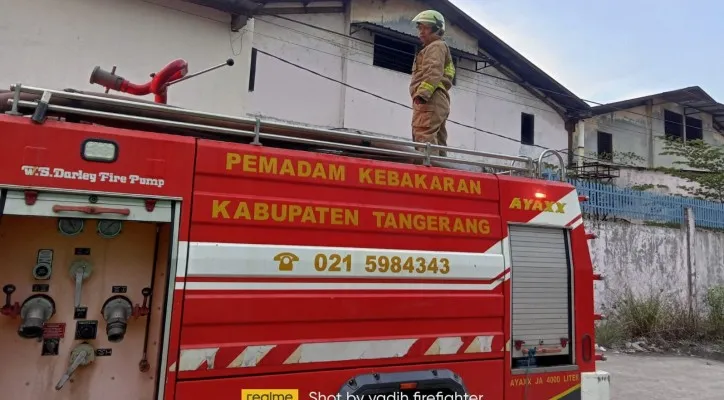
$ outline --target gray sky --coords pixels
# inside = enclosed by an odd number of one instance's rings
[[[525,57],[581,98],[604,103],[691,86],[699,86],[720,102],[724,102],[724,51],[721,46],[724,41],[724,0],[455,0],[451,1]]]

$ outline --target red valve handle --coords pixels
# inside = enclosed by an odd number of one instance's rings
[[[14,318],[20,315],[20,305],[18,302],[12,303],[11,296],[14,292],[16,288],[13,284],[8,284],[3,287],[3,291],[6,296],[5,300],[5,304],[0,308],[0,314]]]
[[[560,353],[562,350],[562,348],[557,346],[555,347],[545,347],[537,348],[537,349],[536,353],[545,354]],[[530,350],[526,348],[525,348],[521,350],[523,354],[528,354]]]
[[[117,214],[126,216],[130,215],[130,209],[124,208],[111,208],[92,206],[70,206],[54,205],[52,209],[54,213],[65,212],[78,212],[92,215],[105,213],[110,214]]]

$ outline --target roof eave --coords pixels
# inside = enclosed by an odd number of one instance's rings
[[[553,101],[566,111],[567,116],[576,119],[588,116],[591,108],[589,104],[580,98],[535,65],[479,23],[448,0],[437,0],[441,4],[437,7],[445,15],[451,15],[458,16],[450,19],[468,33],[477,32],[480,47],[487,50],[496,47],[509,55],[529,69],[536,75],[554,88],[549,90],[541,87],[518,73],[514,73],[513,77],[506,75],[510,78],[520,80],[520,84],[533,94],[540,99],[545,98],[547,103]],[[500,60],[495,54],[490,54],[503,66],[509,64]],[[565,98],[568,101],[560,101]]]

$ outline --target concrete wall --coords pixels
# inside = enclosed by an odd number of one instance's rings
[[[688,294],[688,273],[689,269],[687,258],[691,257],[691,265],[695,300],[701,307],[707,288],[717,285],[724,285],[724,233],[700,230],[695,231],[692,238],[691,251],[687,250],[686,239],[686,231],[682,229],[611,222],[585,221],[586,231],[598,234],[598,239],[588,241],[594,270],[606,276],[606,281],[595,283],[595,302],[597,311],[604,312],[612,307],[620,296],[630,289],[635,295],[644,296],[654,293],[661,293],[666,296],[680,299],[685,305]]]
[[[680,105],[672,103],[662,103],[657,99],[653,99],[653,104],[651,108],[652,119],[647,118],[648,112],[646,106],[642,106],[593,117],[585,122],[585,148],[587,153],[591,152],[598,153],[597,142],[597,131],[603,131],[612,134],[614,153],[621,152],[632,152],[645,159],[643,163],[626,160],[626,164],[648,167],[669,167],[675,161],[673,157],[661,155],[664,149],[663,142],[659,137],[664,136],[664,110],[669,110],[683,115],[683,109]],[[718,145],[724,144],[724,135],[714,132],[711,115],[703,113],[688,115],[702,120],[703,138],[706,143]]]
[[[248,66],[245,62],[253,46],[323,75],[403,104],[409,104],[408,83],[411,75],[372,66],[373,46],[338,35],[269,16],[258,17],[239,32],[230,32],[228,15],[178,0],[40,0],[28,1],[0,0],[0,30],[4,33],[0,50],[4,55],[0,89],[17,82],[35,86],[103,91],[101,87],[87,83],[91,72],[97,64],[108,70],[116,64],[118,74],[134,82],[146,82],[151,74],[175,58],[185,58],[189,63],[191,73],[234,57],[237,64],[173,86],[169,91],[169,104],[232,115],[255,115],[325,127],[341,127],[409,138],[411,110],[350,88],[259,53],[257,60],[254,92],[248,92]],[[452,109],[450,119],[514,139],[510,141],[452,123],[448,124],[450,146],[510,154],[537,155],[541,148],[519,145],[521,112],[535,114],[535,144],[556,149],[566,149],[567,141],[563,121],[555,111],[518,85],[459,69],[457,86],[452,90]],[[351,21],[366,21],[390,24],[411,31],[415,28],[405,21],[429,6],[413,0],[354,0],[347,13],[295,15],[286,16],[336,33],[349,34]],[[454,46],[473,53],[478,53],[477,40],[455,26],[449,26],[447,35]],[[355,37],[370,41],[374,38],[368,31],[359,31]],[[501,72],[488,67],[485,73],[502,77]],[[473,62],[464,62],[459,66],[475,70]]]

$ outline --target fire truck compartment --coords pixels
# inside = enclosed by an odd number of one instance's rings
[[[572,312],[571,269],[568,230],[561,228],[513,224],[509,226],[509,233],[511,260],[511,282],[512,320],[511,339],[513,344],[511,351],[514,365],[527,367],[531,350],[538,366],[547,366],[571,364],[572,332],[571,316]]]
[[[3,398],[75,400],[80,399],[155,399],[162,349],[164,307],[167,296],[169,255],[173,205],[168,201],[102,196],[91,194],[41,192],[3,189],[3,200],[0,204],[0,284],[3,288],[4,300],[0,322],[0,351],[7,363],[0,377]]]

